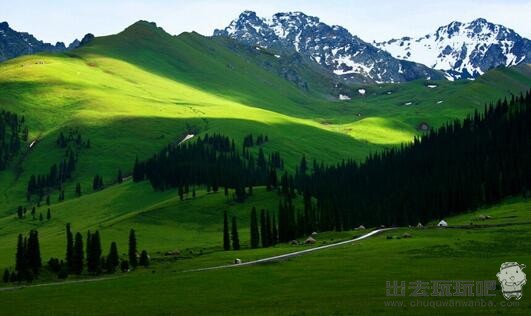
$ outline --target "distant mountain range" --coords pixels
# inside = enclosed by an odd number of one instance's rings
[[[245,11],[226,28],[214,31],[214,36],[226,36],[247,44],[259,46],[278,51],[294,50],[330,71],[346,80],[366,82],[400,82],[423,78],[439,79],[442,73],[449,80],[475,78],[490,69],[500,66],[511,66],[531,61],[531,45],[529,40],[522,37],[512,30],[500,25],[493,24],[483,19],[478,19],[470,23],[453,22],[446,26],[441,27],[433,34],[427,35],[419,39],[405,38],[370,44],[351,34],[341,26],[330,26],[321,22],[317,17],[308,16],[300,12],[278,13],[267,19],[259,17],[253,11]]]
[[[385,42],[375,43],[375,46],[387,51],[397,58],[417,62],[445,72],[445,76],[450,80],[476,78],[491,69],[500,66],[513,66],[518,64],[531,62],[531,41],[522,37],[514,31],[501,25],[494,24],[482,19],[477,19],[469,23],[453,22],[445,26],[438,28],[435,32],[416,39],[406,37],[399,39],[393,39]]]
[[[269,19],[258,17],[255,12],[245,11],[226,28],[214,31],[214,36],[222,36],[229,37],[246,44],[258,46],[278,52],[280,55],[295,51],[345,80],[368,83],[400,82],[423,78],[431,78],[436,79],[442,77],[441,73],[420,64],[395,58],[390,54],[372,45],[349,33],[345,28],[338,26],[330,26],[321,22],[319,18],[306,15],[300,12],[278,13]]]
[[[67,46],[62,42],[58,42],[55,44],[46,43],[37,39],[32,35],[28,33],[15,31],[11,28],[7,22],[0,22],[0,62],[23,55],[27,55],[42,52],[61,52],[70,49],[74,49],[80,46],[83,42],[84,39],[85,43],[95,36],[91,34],[87,34],[82,41],[76,40],[71,43]]]

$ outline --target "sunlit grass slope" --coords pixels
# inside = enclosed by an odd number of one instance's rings
[[[0,174],[1,193],[0,206],[12,209],[24,199],[25,186],[31,174],[45,173],[51,165],[61,159],[63,152],[53,144],[59,132],[69,127],[79,128],[83,136],[91,140],[92,147],[81,154],[75,177],[87,189],[94,174],[103,175],[105,181],[113,180],[118,169],[129,172],[136,156],[144,158],[171,142],[179,140],[187,133],[221,133],[240,140],[248,133],[267,134],[271,141],[265,145],[265,152],[280,151],[290,169],[304,153],[308,158],[332,163],[347,158],[361,159],[379,148],[411,141],[420,123],[437,126],[451,119],[462,117],[488,100],[518,92],[531,85],[528,68],[495,71],[474,82],[437,82],[437,88],[431,89],[422,81],[399,85],[381,85],[366,87],[367,95],[359,95],[355,86],[350,88],[351,101],[339,101],[331,88],[334,80],[305,65],[297,65],[298,73],[308,84],[309,89],[303,89],[280,75],[285,56],[278,58],[264,50],[243,47],[227,39],[210,39],[191,32],[172,37],[151,23],[140,21],[116,35],[98,38],[83,48],[65,54],[26,56],[0,64],[0,107],[24,115],[30,130],[30,140],[39,139],[37,146],[14,168]],[[67,194],[73,190],[71,183],[67,188]]]

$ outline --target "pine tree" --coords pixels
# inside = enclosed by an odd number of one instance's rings
[[[231,230],[232,246],[233,250],[240,250],[240,245],[238,233],[236,217],[232,217],[232,232]]]
[[[46,215],[48,221],[49,220],[51,219],[51,211],[49,207],[47,211],[47,217]]]
[[[40,247],[38,236],[38,232],[35,230],[31,230],[29,236],[26,250],[28,267],[32,269],[34,275],[38,275],[39,270],[42,266]]]
[[[66,245],[67,243],[66,250],[66,261],[69,271],[73,271],[74,267],[73,260],[74,246],[73,235],[72,235],[70,223],[67,223],[66,228],[66,236],[67,240]]]
[[[90,230],[87,239],[87,268],[88,272],[95,273],[101,273],[101,252],[102,254],[101,246],[101,242],[99,232],[97,230],[94,234],[90,234]]]
[[[88,230],[87,234],[86,243],[85,256],[87,263],[87,270],[89,273],[92,272],[93,263],[92,260],[93,260],[92,253],[92,234],[90,230]]]
[[[81,186],[79,182],[76,185],[75,193],[77,197],[80,197],[82,194],[81,190]]]
[[[83,270],[84,251],[83,246],[83,240],[82,236],[79,232],[77,233],[76,233],[74,242],[72,260],[72,272],[76,274],[81,274]]]
[[[251,248],[258,248],[260,242],[260,238],[258,224],[256,209],[255,207],[252,208],[250,226]]]
[[[112,242],[111,244],[109,253],[107,257],[106,263],[107,267],[107,271],[111,273],[115,272],[115,271],[119,264],[119,255],[116,242]]]
[[[150,263],[149,260],[149,256],[146,250],[143,250],[141,253],[139,261],[139,263],[141,266],[148,267]]]
[[[262,209],[260,215],[260,234],[261,238],[262,246],[263,247],[265,248],[269,246],[269,240],[267,237],[267,227],[266,220],[265,211],[266,210]]]
[[[129,240],[129,249],[128,254],[130,266],[131,265],[134,269],[137,265],[137,242],[135,233],[134,229],[130,229]]]
[[[278,232],[276,223],[275,218],[273,215],[272,222],[272,236],[271,241],[272,239],[272,245],[276,245],[278,242]]]
[[[9,281],[13,283],[18,281],[19,277],[19,273],[18,275],[15,271],[12,271],[9,278]]]
[[[24,239],[22,234],[19,234],[18,237],[17,247],[16,258],[16,264],[15,268],[18,274],[19,275],[24,276],[27,271],[28,267],[28,265],[26,253],[26,248],[24,243]]]
[[[271,219],[268,211],[266,214],[266,236],[263,238],[267,238],[268,242],[268,246],[270,246],[273,244],[272,235],[272,228]]]
[[[39,215],[39,221],[41,221],[42,222],[44,218],[43,219],[43,215],[41,212]]]
[[[225,251],[227,251],[231,249],[230,242],[229,232],[228,215],[226,209],[224,212],[224,217],[223,236],[223,247]]]
[[[179,186],[178,189],[178,194],[181,201],[184,199],[184,191],[183,186]]]
[[[94,235],[93,236],[92,245],[92,249],[94,260],[94,268],[95,272],[101,272],[101,265],[102,249],[100,235],[99,231],[96,231]]]

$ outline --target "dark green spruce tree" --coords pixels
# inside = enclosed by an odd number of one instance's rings
[[[34,275],[38,275],[39,271],[42,266],[40,247],[38,236],[38,232],[35,230],[31,230],[28,240],[26,252],[27,254],[27,261],[29,268],[31,268]]]
[[[136,230],[132,229],[130,230],[129,239],[129,248],[128,252],[129,264],[134,268],[138,265],[137,254],[137,243],[135,231]]]
[[[83,270],[84,261],[84,257],[83,240],[81,233],[77,232],[75,236],[73,249],[72,262],[72,272],[76,274],[81,274]]]
[[[258,224],[257,214],[255,206],[254,208],[253,206],[251,214],[250,227],[251,248],[259,248],[260,238]]]
[[[232,231],[231,229],[232,246],[233,250],[240,250],[240,244],[238,230],[237,225],[237,221],[235,216],[233,216],[232,219]]]
[[[106,260],[107,270],[110,273],[114,273],[119,265],[119,255],[116,242],[112,242],[111,244],[109,253]]]
[[[224,217],[223,236],[223,247],[225,251],[227,251],[231,249],[230,242],[229,230],[228,217],[227,211],[225,209],[224,213]]]
[[[150,263],[150,259],[148,254],[146,250],[143,250],[141,253],[139,261],[139,265],[146,267],[148,267]]]
[[[71,231],[71,228],[70,223],[67,223],[66,228],[66,263],[69,270],[72,271],[74,270],[73,258],[74,248],[74,242],[73,235]]]
[[[28,269],[28,263],[26,253],[26,248],[24,242],[24,238],[22,234],[18,234],[18,238],[16,256],[16,263],[15,268],[18,274],[18,276],[23,278],[26,274]]]
[[[263,208],[260,213],[260,233],[262,245],[263,248],[269,247],[269,238],[267,238],[268,234],[267,233],[267,227],[265,211]]]

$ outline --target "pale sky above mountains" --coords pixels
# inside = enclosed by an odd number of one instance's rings
[[[111,1],[101,0],[81,1],[59,0],[23,0],[15,1],[0,0],[0,21],[7,21],[14,30],[28,32],[45,41],[54,43],[58,41],[68,43],[90,32],[98,36],[117,33],[136,21],[141,19],[155,22],[171,34],[178,34],[185,31],[196,31],[204,35],[211,35],[214,29],[225,27],[244,10],[256,11],[259,16],[268,17],[278,12],[301,11],[307,14],[320,17],[322,22],[332,25],[341,25],[367,42],[381,41],[404,36],[418,37],[433,32],[438,27],[456,20],[467,22],[479,17],[485,18],[491,22],[504,25],[514,30],[524,37],[531,38],[531,20],[528,15],[531,11],[531,0],[447,0],[443,1],[395,0],[326,0],[270,0],[266,1],[234,0],[225,1],[213,0],[172,1],[168,0],[121,0]]]

